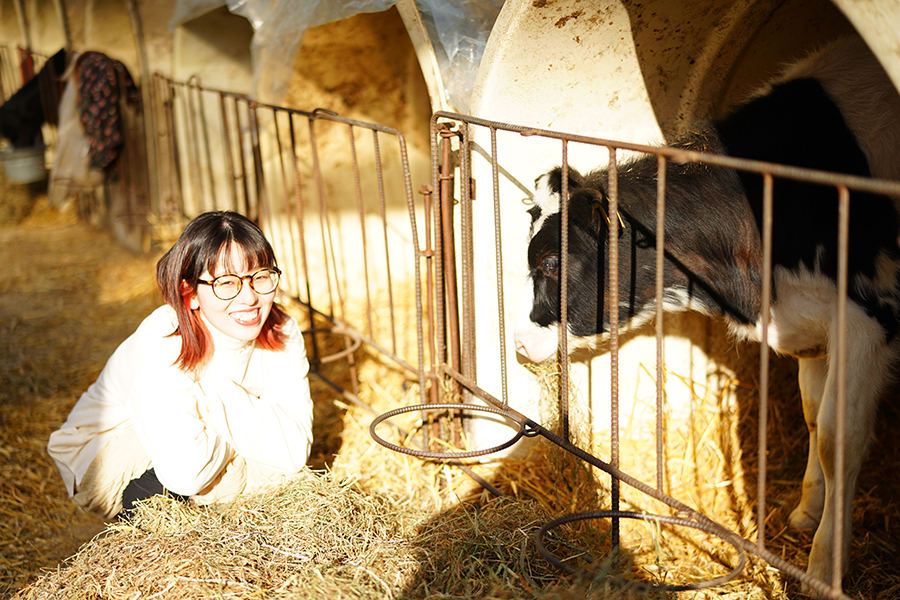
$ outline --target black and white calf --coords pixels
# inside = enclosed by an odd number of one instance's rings
[[[60,81],[66,69],[67,53],[65,49],[61,49],[47,61],[37,75],[33,77],[0,106],[0,136],[7,139],[15,148],[28,148],[40,142],[41,127],[47,121],[54,124],[59,123],[57,117]]]
[[[790,67],[783,75],[725,117],[674,144],[684,148],[856,175],[900,179],[900,98],[877,62],[860,41],[840,40]],[[800,502],[789,518],[793,527],[816,529],[807,572],[830,582],[834,550],[835,345],[837,332],[838,192],[832,187],[776,179],[774,185],[773,234],[773,292],[767,341],[775,351],[797,357],[804,415],[809,428],[810,448]],[[726,317],[737,337],[760,340],[762,264],[762,178],[758,175],[700,164],[669,164],[666,173],[664,309],[670,311],[694,310]],[[624,328],[652,319],[655,310],[656,212],[657,160],[654,156],[630,160],[618,168],[619,229],[619,295],[611,299],[605,282],[608,265],[607,171],[599,170],[583,175],[569,169],[568,334],[571,348],[607,333],[611,308],[618,308],[619,325]],[[900,352],[900,258],[898,212],[891,198],[857,192],[851,193],[847,330],[847,398],[843,557],[847,568],[852,502],[857,478],[872,433],[879,397],[893,377]],[[557,168],[537,180],[528,260],[534,300],[516,330],[517,352],[536,362],[555,356],[558,347],[562,172]]]

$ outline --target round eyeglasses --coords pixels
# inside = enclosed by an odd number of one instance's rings
[[[250,275],[242,276],[231,274],[222,275],[210,281],[204,280],[198,280],[198,284],[210,285],[215,296],[222,300],[231,300],[240,294],[245,279],[249,281],[250,288],[259,294],[268,294],[274,292],[279,282],[281,271],[277,268],[265,268]]]

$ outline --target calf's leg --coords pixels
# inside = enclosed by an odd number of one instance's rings
[[[824,393],[828,369],[827,358],[799,358],[799,384],[802,400],[803,412],[809,433],[809,449],[806,470],[803,478],[801,499],[798,505],[790,514],[789,522],[792,527],[800,529],[812,529],[817,527],[822,517],[825,499],[825,480],[818,454],[817,420]]]
[[[825,484],[824,504],[821,519],[813,540],[807,571],[812,575],[830,584],[834,571],[834,557],[839,548],[842,557],[838,567],[841,573],[846,572],[849,562],[852,506],[857,480],[871,437],[880,396],[890,379],[897,354],[896,344],[886,344],[884,331],[877,322],[867,316],[861,308],[850,302],[847,317],[846,411],[844,417],[844,450],[842,507],[838,516],[835,455],[837,414],[836,399],[837,382],[836,325],[831,328],[828,359],[828,370],[822,400],[816,420],[816,444]],[[837,515],[843,530],[839,537],[835,525]]]

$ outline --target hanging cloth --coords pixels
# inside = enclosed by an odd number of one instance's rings
[[[79,56],[77,65],[80,115],[82,124],[89,141],[90,167],[100,169],[106,169],[112,165],[118,156],[124,141],[121,118],[120,101],[120,93],[124,93],[126,101],[136,104],[139,100],[139,91],[126,67],[119,61],[98,52],[86,52]]]

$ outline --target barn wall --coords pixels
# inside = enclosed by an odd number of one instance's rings
[[[59,13],[56,9],[54,0],[26,0],[24,5],[29,25],[29,40],[32,50],[51,56],[58,50],[65,46],[65,30]],[[31,15],[38,17],[32,21]]]
[[[250,50],[253,32],[251,25],[246,19],[228,12],[227,7],[221,7],[176,28],[173,41],[174,51],[171,77],[177,81],[194,80],[205,86],[249,95],[252,88],[252,68]]]
[[[0,3],[0,36],[3,36],[4,40],[9,40],[15,43],[24,44],[24,40],[14,0],[2,0]]]

